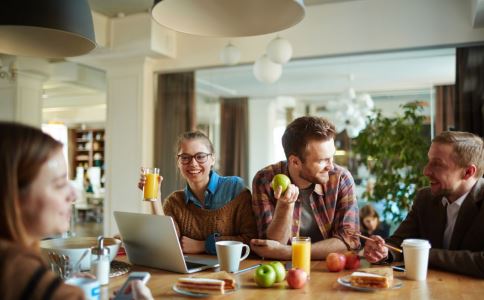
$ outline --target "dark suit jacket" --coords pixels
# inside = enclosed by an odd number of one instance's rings
[[[459,211],[452,236],[449,249],[443,249],[443,237],[446,224],[446,210],[442,204],[441,197],[433,197],[430,192],[430,188],[423,188],[418,192],[411,210],[394,234],[386,240],[389,244],[400,246],[403,240],[407,238],[417,238],[429,240],[431,247],[429,258],[429,266],[453,272],[484,278],[484,179],[481,178],[473,187],[465,199]],[[400,261],[403,257],[397,253],[392,252],[393,258]]]

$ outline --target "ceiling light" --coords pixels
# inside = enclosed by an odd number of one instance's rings
[[[0,79],[1,79],[15,80],[17,74],[17,70],[15,67],[14,63],[12,62],[7,66],[5,66],[2,59],[0,57]]]
[[[279,37],[277,37],[274,39],[268,44],[267,49],[267,53],[272,62],[280,64],[284,64],[286,63],[291,59],[293,51],[292,47],[289,41],[286,39]]]
[[[220,60],[226,65],[234,65],[238,63],[240,59],[241,55],[240,50],[236,47],[230,43],[228,43],[222,50],[220,54]]]
[[[48,0],[24,2],[11,0],[3,3],[0,13],[0,53],[24,56],[29,56],[51,58],[59,58],[83,55],[96,47],[92,16],[87,0],[68,1],[64,0]]]
[[[270,60],[266,54],[264,54],[259,58],[255,61],[253,68],[253,73],[257,80],[264,83],[272,83],[276,81],[281,77],[282,73],[282,65],[274,63]]]
[[[155,4],[152,10],[152,15],[155,21],[161,25],[177,31],[194,35],[228,37],[261,35],[276,32],[293,26],[301,21],[305,14],[303,0],[189,0],[155,0]]]

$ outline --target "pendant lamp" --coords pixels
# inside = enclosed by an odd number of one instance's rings
[[[96,47],[92,16],[87,0],[77,0],[73,1],[59,0],[25,1],[13,0],[2,1],[2,7],[0,11],[0,53],[22,56],[27,56],[49,58],[57,58],[77,56],[88,53]]]
[[[194,35],[220,37],[230,37],[251,36],[272,33],[286,29],[298,23],[303,19],[305,12],[303,0],[156,0],[152,10],[152,16],[155,21],[161,25],[177,31]]]

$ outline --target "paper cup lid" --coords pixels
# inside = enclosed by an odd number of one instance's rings
[[[405,239],[401,245],[403,247],[422,248],[431,248],[431,246],[428,240],[418,239]]]

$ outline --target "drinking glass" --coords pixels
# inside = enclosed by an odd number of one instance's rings
[[[291,241],[292,241],[292,267],[301,269],[305,271],[309,277],[310,273],[311,257],[311,241],[310,237],[293,237]]]
[[[160,177],[159,172],[159,168],[144,168],[144,172],[146,179],[145,184],[143,190],[144,200],[147,201],[156,201],[158,196],[159,183]]]

